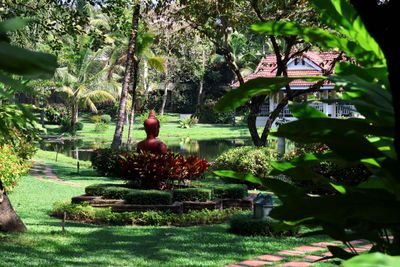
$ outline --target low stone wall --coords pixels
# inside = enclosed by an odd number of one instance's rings
[[[175,202],[171,205],[139,205],[125,204],[123,200],[109,199],[104,199],[98,196],[92,196],[82,195],[71,198],[71,202],[76,204],[78,203],[87,202],[93,207],[99,207],[103,208],[110,207],[113,212],[120,212],[143,211],[153,210],[156,211],[168,211],[179,214],[188,212],[190,210],[200,210],[207,209],[211,210],[220,209],[234,208],[247,209],[252,209],[253,204],[252,199],[217,199],[213,201],[199,202],[193,201]]]

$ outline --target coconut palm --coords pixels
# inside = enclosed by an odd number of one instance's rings
[[[128,137],[127,144],[132,145],[132,128],[133,126],[135,113],[134,112],[136,96],[137,96],[136,89],[139,83],[140,63],[143,62],[143,67],[144,69],[142,81],[143,81],[144,97],[147,98],[148,88],[148,68],[150,67],[160,72],[165,72],[165,57],[155,55],[151,48],[154,41],[154,35],[148,32],[145,32],[140,26],[136,41],[135,60],[133,70],[132,84],[130,90],[130,100],[126,108],[129,110],[129,118]],[[115,46],[114,49],[110,52],[108,64],[109,64],[108,70],[110,75],[118,75],[123,69],[123,65],[127,59],[127,53],[126,49],[120,49],[127,45],[127,42],[123,42],[120,46]]]
[[[79,110],[80,107],[86,107],[91,111],[97,113],[96,103],[115,102],[115,98],[110,91],[112,84],[107,82],[105,78],[106,73],[105,68],[105,63],[101,56],[102,51],[93,52],[87,45],[84,39],[81,44],[78,42],[79,47],[78,52],[74,51],[66,57],[71,60],[67,66],[57,69],[56,74],[56,80],[63,86],[58,90],[66,94],[66,104],[70,107],[71,115],[71,125],[72,131],[75,131],[78,120]]]

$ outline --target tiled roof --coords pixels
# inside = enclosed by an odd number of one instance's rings
[[[321,68],[319,70],[315,68],[313,69],[308,68],[288,69],[288,77],[301,76],[322,76],[324,71],[331,69],[331,62],[338,56],[338,52],[318,52],[310,51],[304,53],[300,58],[304,58],[310,61]],[[268,55],[262,59],[253,73],[249,75],[244,78],[245,82],[259,77],[276,77],[277,66],[276,59],[276,55]],[[301,80],[295,80],[290,83],[290,86],[297,87],[307,87],[311,86],[314,82],[308,82]],[[238,87],[240,83],[236,82],[231,86]],[[327,81],[325,85],[329,84]]]

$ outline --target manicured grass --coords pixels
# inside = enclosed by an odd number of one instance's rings
[[[176,113],[175,115],[171,115],[169,121],[165,123],[161,123],[161,128],[159,138],[160,139],[166,142],[176,142],[181,139],[189,137],[194,140],[203,140],[217,138],[249,138],[250,135],[246,126],[242,125],[235,126],[224,124],[198,124],[188,129],[179,127],[178,116]],[[83,130],[77,132],[76,138],[80,138],[85,142],[91,142],[100,141],[111,142],[115,129],[115,122],[110,122],[106,131],[102,132],[95,132],[95,125],[85,116],[79,120],[85,124]],[[142,122],[136,121],[133,134],[135,140],[140,140],[145,139],[145,134]],[[59,134],[61,133],[58,125],[45,125],[49,134]],[[127,131],[124,131],[124,141],[127,137]]]
[[[83,193],[85,185],[100,182],[107,182],[114,181],[104,177],[97,177],[93,171],[89,169],[89,162],[83,162],[81,175],[76,175],[75,160],[59,154],[59,162],[54,161],[55,153],[39,151],[35,159],[52,166],[56,174],[64,180],[72,181],[77,184],[73,186],[44,180],[40,180],[28,175],[23,178],[20,184],[10,196],[12,202],[18,213],[27,225],[29,232],[20,235],[0,234],[0,258],[1,266],[223,266],[230,263],[236,263],[256,256],[304,245],[314,242],[330,240],[324,237],[308,238],[289,237],[283,238],[261,237],[242,237],[227,233],[227,225],[204,226],[183,228],[169,227],[140,227],[100,226],[71,222],[66,223],[66,234],[62,236],[60,220],[47,216],[54,202],[64,200]],[[322,263],[314,266],[334,266],[327,263]]]
[[[0,235],[0,261],[3,266],[166,266],[219,266],[240,261],[255,256],[303,245],[321,240],[321,238],[282,238],[260,237],[241,237],[226,233],[227,225],[221,225],[183,228],[165,227],[113,227],[89,225],[70,222],[66,223],[66,235],[61,234],[60,221],[49,217],[47,213],[54,201],[65,199],[83,192],[83,188],[72,187],[35,179],[30,176],[25,176],[15,192],[11,196],[12,202],[29,229],[27,233],[19,235]]]

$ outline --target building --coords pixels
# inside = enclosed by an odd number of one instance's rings
[[[332,61],[339,55],[335,52],[316,52],[311,51],[303,53],[301,56],[291,59],[287,64],[287,72],[289,77],[310,76],[321,76],[325,73],[330,70]],[[307,101],[311,101],[310,105],[323,112],[330,117],[351,117],[356,116],[354,106],[341,104],[333,102],[328,104],[318,101],[322,99],[336,99],[336,94],[335,85],[327,81],[320,88],[318,92],[301,95],[298,100]],[[261,77],[276,77],[277,68],[276,55],[268,55],[262,59],[253,73],[244,78],[245,81]],[[260,108],[260,116],[257,117],[257,127],[264,126],[267,119],[268,114],[274,110],[285,94],[285,87],[280,92],[269,96],[267,102]],[[295,80],[290,83],[291,90],[306,90],[310,88],[314,82],[309,82],[302,80]],[[290,121],[295,119],[292,115],[288,107],[285,107],[279,117],[281,121]],[[236,82],[232,87],[237,87],[240,85]]]

